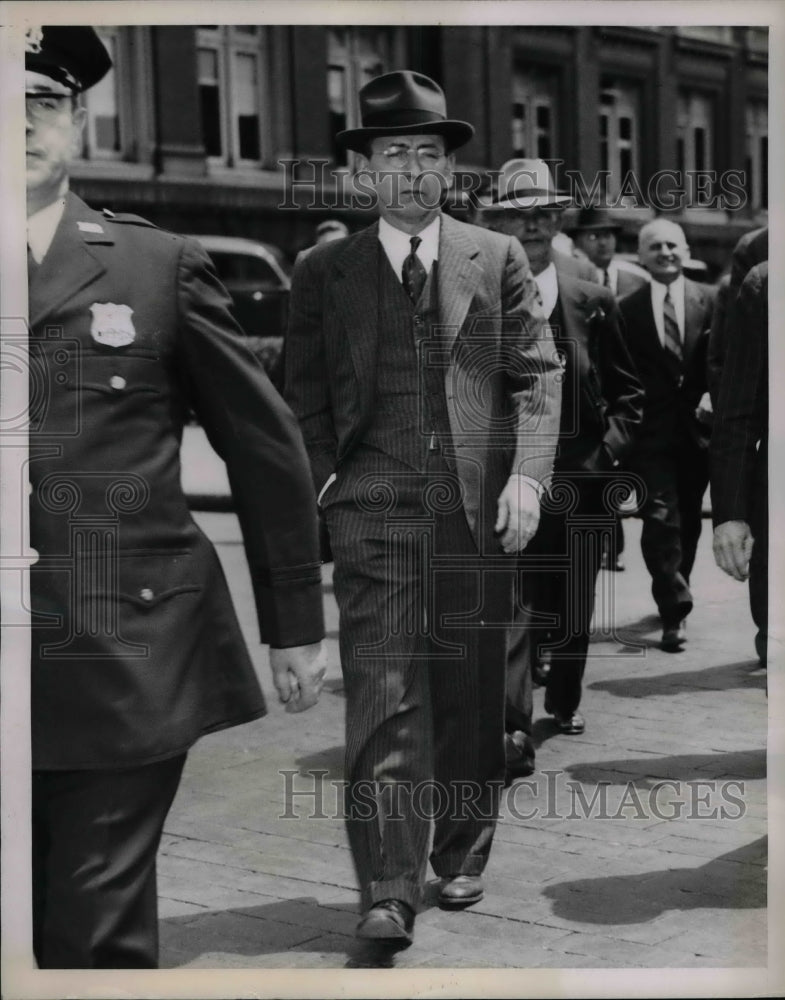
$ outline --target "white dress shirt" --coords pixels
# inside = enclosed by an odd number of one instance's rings
[[[402,270],[404,261],[411,251],[411,235],[396,228],[384,219],[380,217],[379,224],[379,240],[397,277],[402,282]],[[416,234],[422,241],[415,253],[429,274],[433,263],[438,257],[438,248],[440,232],[440,215],[437,215],[423,230]]]
[[[685,282],[682,274],[669,285],[664,284],[652,279],[650,283],[651,289],[651,298],[654,320],[660,342],[664,348],[665,342],[663,312],[666,293],[670,290],[670,296],[673,303],[681,341],[684,344],[685,314]]]
[[[540,274],[534,276],[534,279],[537,284],[540,294],[541,303],[545,316],[549,318],[555,307],[558,297],[558,282],[557,273],[555,265],[551,262]]]
[[[36,262],[40,264],[44,258],[53,240],[55,232],[62,218],[65,207],[65,198],[61,197],[54,202],[36,212],[27,218],[27,243]]]

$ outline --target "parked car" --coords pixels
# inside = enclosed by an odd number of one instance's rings
[[[213,235],[196,235],[197,239],[211,257],[219,277],[232,298],[235,317],[249,339],[251,348],[262,363],[274,383],[280,388],[282,347],[287,324],[291,279],[291,266],[281,250],[273,244],[243,238]]]

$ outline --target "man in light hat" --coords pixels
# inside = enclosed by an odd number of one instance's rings
[[[503,714],[506,628],[512,614],[512,581],[519,553],[538,527],[540,486],[550,471],[558,422],[558,370],[524,254],[517,242],[453,220],[441,212],[457,149],[471,139],[473,126],[447,117],[444,93],[433,80],[417,72],[397,71],[375,78],[360,91],[362,127],[339,133],[338,140],[357,153],[364,191],[375,190],[381,220],[345,240],[314,248],[295,268],[287,346],[286,396],[300,420],[333,547],[335,592],[340,612],[340,647],[346,694],[347,827],[363,899],[358,936],[402,947],[412,941],[414,917],[421,900],[431,823],[435,816],[430,864],[441,879],[440,906],[463,907],[481,899],[504,773]]]
[[[30,430],[30,542],[40,555],[29,576],[32,604],[32,698],[33,944],[40,968],[151,968],[158,964],[156,851],[189,748],[201,735],[264,715],[264,701],[214,548],[192,520],[181,488],[179,451],[184,422],[193,408],[227,467],[242,528],[263,641],[269,644],[274,683],[288,710],[299,711],[316,703],[324,674],[323,627],[315,500],[302,441],[295,422],[230,316],[229,300],[205,254],[194,241],[160,231],[140,218],[94,211],[68,191],[68,164],[77,147],[85,115],[78,96],[110,71],[110,59],[92,27],[46,27],[28,32],[26,62],[28,246],[31,377]]]
[[[508,780],[531,773],[535,761],[532,734],[532,679],[537,643],[550,651],[550,668],[545,679],[545,708],[563,734],[583,733],[586,722],[579,711],[602,539],[612,531],[613,512],[606,499],[641,419],[643,392],[623,338],[618,309],[609,290],[559,271],[553,260],[552,239],[560,228],[562,212],[570,199],[556,188],[547,164],[541,160],[516,160],[502,166],[497,196],[483,208],[484,225],[517,239],[525,248],[557,348],[564,360],[560,432],[554,468],[552,498],[545,499],[538,532],[521,559],[520,589],[507,666],[507,733]],[[538,636],[529,623],[537,619],[557,622]]]

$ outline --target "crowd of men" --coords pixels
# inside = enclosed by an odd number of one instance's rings
[[[714,290],[683,277],[687,243],[677,223],[656,218],[639,231],[640,269],[623,267],[613,252],[618,223],[601,209],[585,207],[572,234],[581,257],[553,249],[568,199],[542,161],[510,160],[473,226],[440,211],[458,150],[474,135],[472,124],[448,117],[443,91],[425,75],[401,70],[377,77],[360,90],[361,126],[338,134],[376,191],[380,220],[357,233],[330,232],[296,262],[287,335],[284,403],[245,344],[208,259],[192,240],[158,230],[139,217],[94,211],[68,191],[68,166],[85,120],[79,94],[107,74],[110,58],[91,28],[30,29],[26,65],[28,241],[31,358],[47,375],[46,405],[30,411],[31,542],[41,555],[30,577],[33,607],[32,668],[34,952],[40,967],[123,968],[157,966],[156,851],[189,748],[202,734],[257,718],[266,710],[214,550],[189,515],[178,477],[183,422],[192,409],[227,466],[276,690],[287,711],[306,710],[317,702],[325,673],[318,510],[332,553],[346,699],[346,823],[362,899],[358,936],[395,949],[411,943],[428,862],[441,880],[439,904],[449,910],[480,901],[504,783],[533,770],[532,683],[544,679],[546,711],[566,736],[585,730],[579,709],[596,580],[604,550],[609,568],[620,568],[618,501],[610,489],[623,468],[633,475],[643,529],[642,546],[667,652],[683,648],[693,597],[689,588],[711,459],[717,561],[726,571],[749,582],[761,656],[765,658],[766,325],[765,241],[739,247],[708,381]],[[431,781],[450,804],[431,822],[410,793]]]

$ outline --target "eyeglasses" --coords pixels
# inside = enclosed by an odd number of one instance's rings
[[[50,123],[56,120],[61,114],[67,102],[71,100],[70,96],[60,95],[25,95],[26,117],[32,121]]]
[[[419,166],[428,169],[434,169],[441,165],[447,154],[443,150],[433,147],[412,148],[402,145],[394,145],[386,148],[379,154],[390,168],[406,168],[409,164],[410,159],[413,155]]]
[[[605,239],[613,237],[615,234],[613,230],[603,230],[585,233],[584,236],[587,242],[594,243],[601,239]]]

